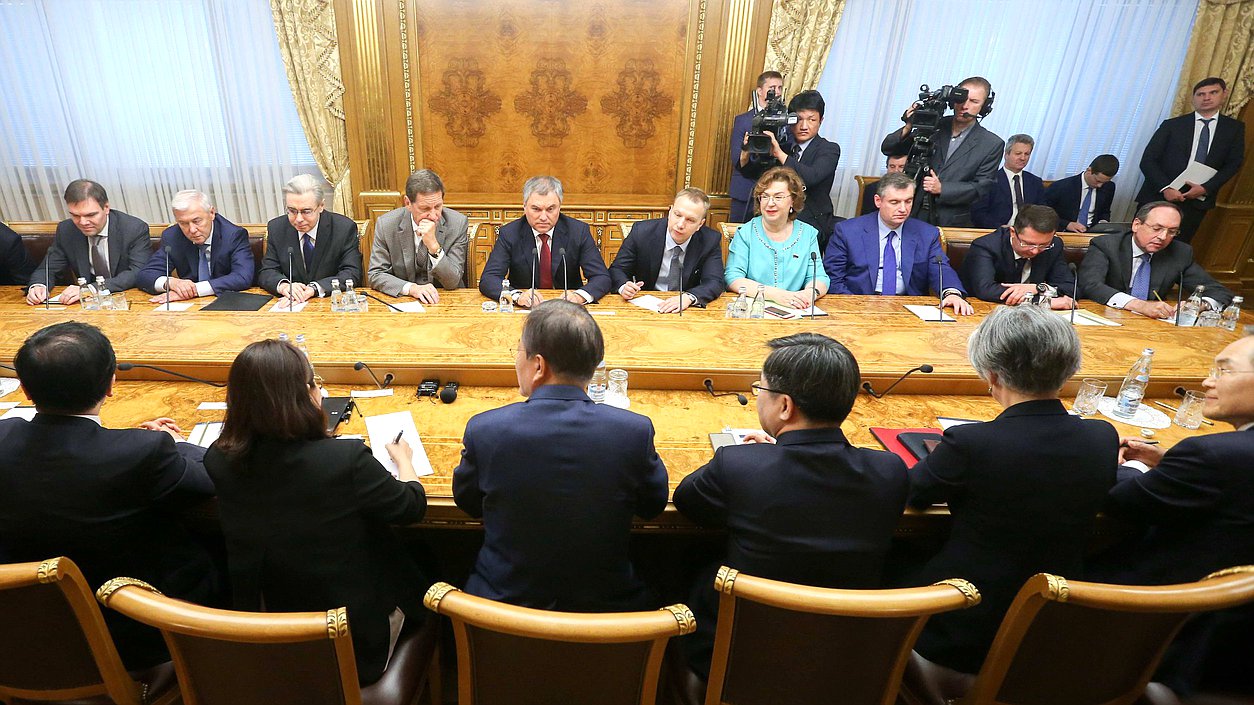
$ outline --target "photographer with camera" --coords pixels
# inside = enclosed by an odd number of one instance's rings
[[[746,222],[754,215],[750,202],[756,178],[748,176],[740,170],[742,149],[745,142],[745,136],[752,130],[755,116],[768,106],[768,96],[777,99],[783,95],[783,75],[776,71],[765,71],[758,76],[753,108],[735,117],[732,128],[730,142],[730,162],[732,169],[729,191],[731,203],[729,222]]]
[[[885,156],[909,148],[909,156],[906,173],[919,183],[921,197],[915,200],[915,216],[938,226],[971,227],[971,205],[992,188],[1004,146],[1003,140],[977,123],[991,112],[994,96],[990,83],[982,77],[970,77],[955,87],[946,86],[929,93],[926,85],[921,87],[920,100],[911,106],[902,117],[905,126],[887,135],[880,146]],[[948,107],[954,110],[953,116],[941,116]]]
[[[765,141],[752,130],[745,136],[738,169],[747,176],[758,171],[763,164],[770,167],[781,166],[793,169],[801,178],[805,185],[806,196],[804,208],[796,218],[818,229],[820,252],[824,248],[834,226],[832,201],[830,194],[840,156],[840,146],[818,135],[826,105],[821,94],[814,90],[806,90],[794,96],[790,102],[786,113],[782,113],[770,103],[755,121],[770,128],[777,124],[787,124],[795,144],[787,148],[781,145],[777,130],[763,129]],[[767,152],[764,157],[755,157],[763,152]],[[761,146],[755,145],[755,138]]]

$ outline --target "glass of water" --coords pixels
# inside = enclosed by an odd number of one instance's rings
[[[1192,430],[1200,427],[1203,418],[1202,409],[1204,401],[1204,396],[1202,392],[1194,391],[1187,391],[1173,421],[1178,425],[1184,428]]]
[[[1086,378],[1082,381],[1072,409],[1081,416],[1087,416],[1095,414],[1098,409],[1098,405],[1107,390],[1107,383],[1099,379],[1093,378]]]
[[[628,371],[616,368],[609,371],[608,376],[608,386],[606,394],[606,403],[621,408],[627,408],[631,405],[628,396]]]
[[[112,294],[111,298],[112,300],[112,309],[115,310],[124,311],[129,309],[129,304],[125,292],[117,292]]]

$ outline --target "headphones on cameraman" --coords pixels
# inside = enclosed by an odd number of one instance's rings
[[[980,111],[977,116],[982,119],[988,116],[992,111],[996,93],[990,89],[989,93]]]

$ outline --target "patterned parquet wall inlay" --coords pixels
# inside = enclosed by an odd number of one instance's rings
[[[408,29],[421,67],[412,109],[419,112],[421,162],[441,174],[449,192],[471,196],[518,193],[525,178],[548,172],[562,178],[569,200],[595,202],[598,196],[668,197],[675,192],[680,135],[686,132],[689,78],[685,63],[690,41],[689,0],[502,0],[491,2],[414,3]]]

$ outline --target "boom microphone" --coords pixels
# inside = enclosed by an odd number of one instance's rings
[[[881,393],[877,393],[874,389],[871,382],[865,380],[861,386],[862,390],[866,392],[875,398],[879,399],[887,395],[894,388],[912,374],[917,371],[925,374],[929,374],[933,371],[933,367],[929,364],[923,364],[908,371],[902,375]]]
[[[1068,268],[1073,279],[1073,285],[1072,308],[1070,314],[1070,321],[1072,325],[1074,325],[1075,319],[1075,313],[1078,306],[1078,277],[1076,263],[1068,263]]]
[[[362,294],[371,299],[383,304],[394,311],[399,312],[403,312],[403,310],[392,304],[372,294],[368,291],[360,290],[356,292]]]
[[[735,396],[740,405],[746,406],[748,402],[747,398],[744,394],[732,391],[728,392],[715,392],[712,381],[709,377],[703,380],[703,384],[708,393],[713,397]]]
[[[124,372],[139,368],[152,370],[176,377],[222,389],[228,385],[225,383],[214,382],[160,367],[144,364],[125,362],[119,362],[116,367],[118,371]]]
[[[365,369],[376,384],[379,389],[385,389],[390,386],[394,379],[393,373],[386,373],[382,383],[378,378],[368,364],[362,361],[357,361],[354,365],[354,370],[359,371]]]

